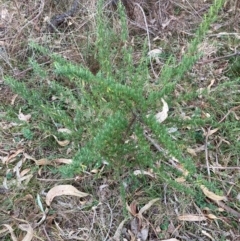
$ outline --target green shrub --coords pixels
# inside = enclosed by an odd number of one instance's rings
[[[43,55],[49,56],[52,60],[51,68],[39,65],[35,59],[31,58],[29,62],[33,70],[28,80],[20,82],[10,77],[5,77],[5,82],[26,101],[32,110],[37,111],[35,119],[37,121],[39,130],[47,134],[59,136],[56,128],[68,128],[72,133],[69,138],[75,149],[73,165],[63,167],[61,170],[64,175],[71,176],[81,171],[85,165],[90,169],[104,161],[108,162],[112,168],[123,170],[124,166],[143,168],[152,168],[157,160],[175,157],[191,173],[195,173],[195,168],[191,159],[183,154],[184,142],[181,138],[173,138],[168,128],[174,125],[183,125],[181,120],[170,118],[163,124],[157,123],[154,116],[162,107],[161,98],[165,99],[167,103],[173,103],[173,92],[176,86],[202,54],[197,52],[197,46],[203,39],[211,24],[216,18],[223,1],[215,0],[196,33],[194,38],[190,43],[189,47],[179,65],[174,57],[170,56],[162,70],[161,75],[152,88],[146,89],[149,84],[149,60],[146,56],[147,48],[143,46],[141,58],[136,65],[133,59],[133,49],[128,43],[127,21],[122,5],[118,9],[118,17],[121,28],[121,32],[114,32],[111,21],[102,10],[102,1],[98,1],[99,6],[97,16],[96,43],[95,48],[96,57],[100,64],[100,71],[95,75],[85,67],[71,62],[34,43],[30,43],[34,56]],[[150,136],[163,148],[164,152],[153,151],[153,144],[147,140],[143,134],[147,130]],[[197,117],[188,124],[194,126],[201,126],[207,122]],[[24,137],[31,140],[32,136],[30,129],[24,129]],[[164,174],[160,173],[165,181]]]

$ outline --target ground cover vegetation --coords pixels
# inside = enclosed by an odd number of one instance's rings
[[[239,99],[240,88],[239,65],[239,24],[240,7],[237,0],[193,1],[102,1],[35,1],[30,3],[15,0],[1,3],[0,41],[1,49],[0,138],[0,178],[1,182],[0,193],[0,236],[2,240],[152,240],[240,240],[239,229],[240,214],[239,153],[240,148]]]

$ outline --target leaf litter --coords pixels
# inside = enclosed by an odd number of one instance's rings
[[[39,229],[34,229],[34,233],[38,232],[42,240],[48,240],[51,233],[55,233],[55,237],[51,240],[60,240],[67,237],[74,237],[74,239],[81,239],[81,237],[86,237],[90,240],[103,240],[103,238],[107,228],[114,234],[114,230],[118,230],[113,237],[122,240],[122,231],[126,226],[129,231],[129,236],[125,240],[134,240],[138,237],[143,240],[157,241],[156,240],[174,241],[181,240],[177,237],[169,237],[170,235],[164,228],[164,224],[170,220],[176,225],[179,224],[177,218],[181,212],[181,204],[184,208],[184,205],[179,201],[183,194],[178,192],[170,194],[166,183],[159,185],[156,191],[160,197],[161,202],[149,203],[150,207],[147,206],[144,212],[141,208],[138,210],[138,204],[131,205],[133,215],[131,216],[132,224],[127,223],[129,218],[124,219],[122,214],[123,206],[119,197],[118,187],[121,186],[121,182],[117,183],[113,181],[111,176],[107,176],[103,178],[98,179],[97,175],[102,176],[108,171],[102,172],[96,171],[99,169],[94,169],[94,172],[80,174],[78,180],[73,184],[80,188],[77,188],[80,190],[90,190],[85,187],[92,187],[90,194],[94,195],[94,189],[98,189],[98,187],[107,182],[107,187],[111,187],[115,185],[120,185],[110,190],[114,195],[105,199],[105,202],[109,204],[112,209],[113,214],[110,215],[105,209],[103,209],[104,221],[105,225],[102,226],[99,209],[104,207],[104,203],[101,205],[91,205],[87,207],[86,211],[84,210],[85,206],[71,199],[72,213],[68,209],[67,212],[63,205],[58,205],[53,201],[49,202],[53,212],[56,211],[59,215],[47,213],[44,218],[47,222],[43,225],[39,225]],[[6,133],[4,142],[1,139],[1,152],[4,156],[1,156],[1,171],[8,168],[4,175],[7,177],[1,183],[7,182],[14,178],[18,178],[21,183],[21,185],[23,181],[22,177],[26,177],[29,172],[35,176],[38,173],[33,169],[37,168],[41,168],[41,176],[49,183],[46,185],[42,182],[34,183],[36,179],[32,177],[29,182],[22,185],[20,189],[10,187],[11,192],[6,195],[1,195],[0,203],[5,204],[3,201],[11,197],[16,201],[16,194],[26,196],[30,193],[33,193],[32,200],[36,198],[38,191],[42,199],[47,194],[42,190],[47,190],[56,184],[60,184],[64,181],[57,176],[55,176],[48,170],[51,170],[48,165],[54,164],[72,164],[72,158],[53,158],[49,156],[49,150],[45,150],[46,152],[40,156],[38,153],[38,158],[27,158],[32,161],[33,159],[34,163],[30,161],[26,163],[23,158],[22,165],[18,164],[21,159],[26,155],[25,150],[29,149],[29,153],[33,152],[33,156],[35,156],[35,149],[37,145],[33,142],[26,142],[22,147],[20,143],[15,142],[17,138],[9,138],[9,131],[12,127],[16,128],[19,124],[14,122],[10,123],[5,123],[1,122],[1,127]],[[149,32],[154,32],[158,25],[163,27],[158,33],[160,41],[170,38],[172,34],[176,33],[181,37],[182,45],[186,45],[184,37],[191,35],[191,30],[185,27],[190,25],[191,29],[197,20],[195,13],[200,16],[210,5],[205,1],[194,1],[189,4],[185,1],[176,1],[167,3],[161,1],[158,9],[162,9],[161,18],[153,18],[158,15],[150,13],[152,9],[148,8],[150,14],[146,15],[149,25]],[[26,13],[38,11],[38,6],[30,2],[26,6],[24,2],[16,1],[17,5],[13,7],[13,5],[8,9],[6,4],[2,7],[0,29],[2,35],[2,28],[4,28],[4,33],[16,32],[19,28],[20,25],[24,26],[25,16],[29,17],[28,22],[31,22],[31,15],[30,18]],[[240,220],[239,215],[230,210],[236,211],[227,206],[228,202],[225,201],[225,196],[217,195],[213,192],[209,191],[203,184],[200,190],[206,198],[206,200],[215,202],[217,206],[223,207],[220,213],[220,208],[216,209],[218,213],[227,224],[235,221],[235,219],[225,214],[232,214]],[[216,92],[215,88],[222,79],[217,78],[213,78],[214,71],[211,72],[210,68],[214,68],[222,70],[218,73],[223,73],[225,70],[214,65],[209,64],[200,68],[210,67],[205,73],[205,84],[199,95],[203,101],[204,97],[204,89],[208,95],[212,95]],[[180,221],[184,224],[180,228],[180,232],[184,233],[185,229],[199,230],[199,227],[203,229],[202,231],[194,234],[201,236],[201,239],[209,239],[213,240],[214,234],[218,235],[220,233],[219,229],[214,230],[214,227],[213,222],[209,222],[205,220],[213,228],[206,231],[204,229],[204,225],[199,224],[199,220],[189,222],[192,224],[187,224],[187,220]],[[147,203],[142,206],[146,206],[149,200],[153,200],[150,194],[142,192],[140,187],[129,191],[126,191],[128,200],[136,199],[138,203]],[[195,157],[197,167],[199,161],[202,157],[201,155],[203,151],[205,151],[203,143],[191,143],[191,147],[185,147],[191,155]],[[160,124],[165,124],[169,114],[168,102],[162,99],[163,106],[162,111],[157,113],[156,118]],[[158,177],[150,171],[143,171],[137,168],[133,174],[139,179],[145,176],[150,183],[155,183]],[[225,15],[231,14],[233,16],[235,11],[237,12],[238,8],[237,1],[226,1],[222,15],[224,20]],[[18,234],[22,227],[23,234],[21,240],[25,237],[25,231],[31,237],[32,232],[29,226],[17,226],[19,229],[17,233],[10,224],[7,229],[6,225],[4,230],[8,230],[13,240],[17,238],[14,232]],[[216,37],[220,39],[224,36],[230,38],[231,34],[237,38],[239,35],[234,30],[230,33],[223,30],[222,31],[223,25],[221,22],[220,26],[213,25],[213,30],[220,29],[222,32],[216,33]],[[209,61],[216,53],[212,51],[212,45],[209,47],[208,35],[203,48],[205,54],[203,60]],[[219,121],[219,125],[223,122],[232,115],[234,119],[238,120],[239,118],[237,104],[236,107],[232,107],[226,112],[224,117]],[[30,113],[20,110],[17,115],[22,124],[31,123],[32,118]],[[171,158],[170,162],[174,168],[178,169],[181,173],[187,173],[187,170],[178,162],[176,158],[169,156],[166,152],[167,160]],[[155,44],[158,46],[153,46],[153,53],[156,52],[153,57],[157,63],[158,67],[162,65],[162,59],[159,58],[159,54],[166,54],[166,49],[162,52],[157,50],[159,45]],[[135,28],[146,29],[145,23],[141,17],[142,12],[138,12],[135,8],[135,14],[139,13],[137,18],[135,20]],[[191,201],[189,201],[185,207],[189,213],[185,215],[185,219],[193,219],[194,215],[194,206],[191,205]],[[231,234],[222,233],[224,239],[227,234],[226,240],[233,240],[238,238],[233,232],[237,230],[231,227]],[[10,67],[12,63],[10,61],[19,53],[25,49],[20,49],[18,53],[16,46],[10,46],[15,50],[15,54],[5,59]],[[71,143],[67,140],[59,141],[57,137],[53,136],[60,147],[65,147]],[[191,187],[187,179],[189,175],[185,174],[183,180],[173,177],[172,180],[176,180],[184,181],[186,185]],[[214,128],[209,128],[208,136],[210,136],[216,132],[220,132],[221,129]],[[37,18],[29,32],[39,29],[38,19]],[[215,215],[210,213],[205,215],[206,219],[210,219],[215,220],[219,218]],[[71,134],[71,130],[64,128],[59,128],[57,132]],[[33,211],[25,205],[26,200],[21,203],[21,207],[29,212]],[[227,174],[231,182],[235,182],[234,177],[235,173]],[[216,168],[216,173],[221,181],[221,182],[225,184],[220,172]],[[156,233],[160,236],[157,239],[153,234],[153,227],[160,230]],[[210,112],[209,113],[202,110],[202,113],[208,114],[208,118],[212,118],[215,114]],[[12,41],[12,45],[17,42],[23,43],[23,40],[17,38]],[[114,214],[114,221],[108,223],[108,217]],[[9,207],[2,206],[1,210],[6,211],[6,215],[8,214]],[[17,105],[18,98],[11,98],[13,104]],[[197,240],[192,236],[187,236],[186,232],[185,235],[189,240]],[[6,40],[1,41],[1,45],[7,46],[8,44]],[[220,163],[218,164],[222,167],[228,167],[228,164]],[[230,149],[231,143],[225,137],[226,141],[221,143],[228,143]],[[11,144],[9,149],[5,148],[7,141]],[[142,212],[142,219],[134,217],[139,216],[140,209]],[[233,193],[230,192],[226,197],[230,196],[230,201],[233,197]],[[15,171],[12,178],[10,174],[15,166]],[[192,116],[189,111],[185,116],[192,118]],[[44,208],[45,203],[42,203],[41,215],[43,215],[42,211]],[[46,223],[46,234],[44,234],[43,227]],[[231,10],[226,9],[230,2],[231,4]],[[17,18],[14,16],[19,16],[18,11],[20,11],[22,17]],[[193,71],[200,71],[197,66]],[[39,220],[39,215],[36,214],[36,220]],[[96,202],[100,200],[96,194]],[[79,231],[83,233],[78,233],[78,235],[72,235]],[[189,108],[188,103],[186,103],[185,108]],[[12,223],[11,218],[10,221],[6,221],[5,223]],[[224,49],[223,42],[219,42]],[[16,208],[17,203],[14,202],[14,208]],[[44,36],[39,36],[39,38],[44,39]],[[214,35],[215,33],[210,32],[210,35]],[[183,51],[186,46],[183,46],[182,52]],[[210,83],[206,79],[212,80]],[[197,219],[198,215],[196,215],[194,219]],[[53,10],[52,5],[49,9]],[[16,18],[19,23],[16,24]],[[23,212],[27,218],[26,212]],[[154,207],[158,206],[159,210]],[[235,19],[236,23],[239,19]],[[72,52],[76,55],[76,51]],[[178,90],[176,88],[176,96]],[[15,145],[15,149],[11,147]],[[56,196],[52,196],[53,200]],[[225,209],[226,213],[222,213]],[[67,55],[68,50],[65,50]],[[214,113],[214,108],[211,109]],[[163,209],[160,208],[163,204]],[[84,231],[82,227],[86,228]],[[193,225],[197,222],[196,226]],[[137,229],[141,226],[140,230]],[[29,26],[23,30],[26,30]],[[173,41],[175,45],[177,43]],[[222,103],[225,105],[228,103]],[[178,57],[181,58],[180,54]],[[201,203],[202,205],[206,203]]]
[[[46,196],[46,203],[49,207],[52,201],[56,196],[69,195],[76,196],[81,198],[89,196],[89,194],[82,192],[78,190],[74,187],[70,185],[59,185],[54,187],[49,190]]]

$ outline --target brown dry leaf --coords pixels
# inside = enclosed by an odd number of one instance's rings
[[[20,224],[19,227],[20,229],[27,232],[26,236],[21,240],[23,241],[31,241],[33,237],[33,229],[30,224]]]
[[[40,166],[49,165],[55,166],[55,164],[70,164],[72,163],[72,159],[59,158],[54,160],[49,160],[45,158],[39,160],[35,160],[36,165]]]
[[[215,220],[215,219],[219,219],[219,218],[212,214],[207,214],[206,216],[210,219]]]
[[[169,16],[171,17],[167,19],[161,24],[163,29],[164,29],[169,25],[172,20],[177,20],[177,18],[173,16]]]
[[[238,193],[238,196],[237,194],[236,198],[240,203],[240,193]]]
[[[24,181],[26,182],[23,184],[27,185],[29,181],[30,181],[33,176],[34,175],[30,174],[25,176],[24,176],[19,179],[20,182]],[[26,180],[27,181],[25,181],[25,180]]]
[[[173,223],[173,221],[170,221],[169,226],[168,224],[167,230],[166,230],[169,235],[172,236],[174,233],[174,236],[179,236],[179,231],[178,230],[182,225],[181,224],[176,227],[175,226]]]
[[[128,233],[131,239],[129,240],[132,241],[137,241],[134,234],[130,231],[132,230],[128,230]]]
[[[193,156],[197,156],[197,155],[194,149],[190,148],[187,148],[187,152]]]
[[[97,169],[92,169],[90,172],[91,173],[96,174],[100,171]]]
[[[141,175],[145,175],[151,177],[151,178],[155,178],[155,175],[147,171],[137,170],[136,170],[132,173],[136,176]]]
[[[28,173],[28,172],[32,169],[28,168],[23,170],[20,172],[20,177],[22,177]]]
[[[168,113],[169,109],[168,105],[163,98],[161,98],[162,104],[163,102],[163,107],[162,111],[156,114],[155,116],[157,120],[157,122],[161,123],[168,117]]]
[[[39,166],[49,165],[53,165],[54,167],[54,163],[53,162],[48,160],[49,159],[42,158],[44,159],[36,160],[35,159],[35,164]]]
[[[30,118],[31,118],[31,114],[24,115],[21,111],[21,109],[19,110],[18,119],[22,121],[29,122]]]
[[[22,154],[24,155],[25,161],[27,159],[35,161],[37,160],[26,153]]]
[[[49,190],[46,196],[46,203],[49,207],[54,197],[58,196],[67,195],[77,196],[82,198],[83,197],[89,196],[89,194],[87,193],[82,192],[78,190],[74,187],[71,185],[58,185],[60,186],[56,186]]]
[[[17,237],[15,235],[11,226],[6,224],[3,224],[3,226],[5,226],[7,228],[11,235],[12,241],[18,241]]]
[[[130,225],[130,230],[127,231],[130,231],[132,235],[130,236],[135,240],[138,235],[138,233],[141,227],[141,224],[139,218],[135,217],[131,220]]]
[[[202,99],[203,96],[202,95],[205,89],[201,87],[202,88],[197,89],[197,91],[196,91],[198,94],[198,98],[201,99]]]
[[[131,239],[132,240],[136,241],[139,240],[146,241],[148,237],[149,231],[149,225],[146,223],[142,223],[142,219],[140,219],[137,217],[136,217],[132,219],[130,223],[130,230],[128,230],[129,235],[130,233]]]
[[[202,127],[203,133],[203,135],[209,137],[210,136],[219,130],[219,128],[216,128],[212,130],[208,129],[206,132]]]
[[[236,120],[239,120],[240,119],[234,111],[232,111],[233,114]]]
[[[72,132],[72,131],[66,128],[60,128],[59,127],[58,132],[63,133],[71,134]]]
[[[207,220],[207,218],[203,216],[188,214],[186,215],[178,216],[178,220],[183,221],[195,222],[198,221],[203,221]]]
[[[68,145],[70,142],[69,140],[61,141],[59,141],[57,137],[54,135],[52,135],[59,145],[63,147]]]
[[[3,164],[7,164],[13,161],[14,158],[19,155],[19,154],[24,152],[24,149],[20,149],[18,150],[14,153],[9,156],[3,158],[2,160]]]
[[[24,197],[16,199],[14,202],[15,205],[19,204],[21,202],[29,201],[29,200],[34,202],[34,197],[30,194],[25,195]]]
[[[184,177],[187,177],[189,173],[189,171],[188,171],[184,168],[182,164],[176,164],[176,166],[175,166],[177,169],[183,173]]]
[[[8,19],[9,13],[8,9],[4,8],[2,8],[0,12],[0,19],[5,20],[6,21],[7,17]]]
[[[156,48],[158,49],[154,49],[148,52],[148,56],[152,59],[154,59],[157,64],[160,64],[161,63],[159,57],[159,56],[162,52],[163,51],[162,48]]]
[[[16,126],[20,126],[20,124],[12,122],[10,123],[6,123],[2,122],[1,124],[1,128],[4,130],[6,130]]]
[[[200,145],[202,146],[199,146],[195,148],[187,148],[187,152],[193,156],[197,156],[197,153],[201,152],[205,150],[205,146],[204,145]]]
[[[149,233],[149,227],[147,224],[145,227],[141,228],[140,232],[138,236],[140,239],[140,240],[145,241],[147,240]]]
[[[38,174],[40,178],[42,174],[42,167],[40,167],[38,171]]]
[[[186,181],[185,177],[181,176],[183,177],[179,177],[174,180],[179,183],[184,183]]]
[[[160,240],[161,241],[179,241],[181,240],[174,238],[170,238],[172,239],[168,239]]]
[[[223,201],[221,200],[227,201],[227,197],[225,196],[221,196],[217,195],[214,193],[210,191],[203,185],[200,186],[200,187],[205,195],[206,196],[210,199],[214,201]]]
[[[212,79],[211,82],[207,87],[208,93],[210,93],[211,88],[215,82],[215,79]]]
[[[5,229],[1,229],[0,231],[0,235],[8,231],[8,229],[6,227]]]
[[[214,128],[216,129],[210,130],[208,131],[207,135],[210,136],[219,130],[219,128]]]
[[[20,179],[20,172],[22,165],[22,160],[21,160],[14,166],[13,170],[14,174],[15,172],[16,174],[17,179]]]
[[[209,238],[214,241],[215,240],[209,233],[204,230],[202,230],[202,234],[203,234]]]
[[[138,214],[141,216],[142,216],[142,214],[146,211],[156,202],[160,200],[160,198],[155,198],[157,199],[154,199],[150,201],[140,209]]]
[[[11,101],[11,105],[14,105],[15,101],[18,96],[16,93],[12,98]]]
[[[195,151],[193,152],[196,154],[200,152],[205,151],[205,147],[206,146],[202,145],[197,147],[191,150]],[[190,154],[191,154],[191,153],[190,152]]]
[[[124,219],[119,225],[112,239],[115,241],[120,241],[121,239],[122,232],[124,225],[128,219]]]
[[[60,163],[67,164],[71,164],[72,163],[72,159],[59,158],[54,160],[52,160],[56,163]]]
[[[137,202],[134,200],[129,206],[126,202],[126,208],[129,212],[131,215],[136,216],[138,212],[137,209]]]

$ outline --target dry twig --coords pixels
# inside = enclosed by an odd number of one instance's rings
[[[232,54],[227,55],[218,57],[211,59],[200,62],[198,62],[196,63],[201,65],[216,61],[223,59],[230,58],[230,57],[239,56],[240,55],[240,51],[238,51]]]

